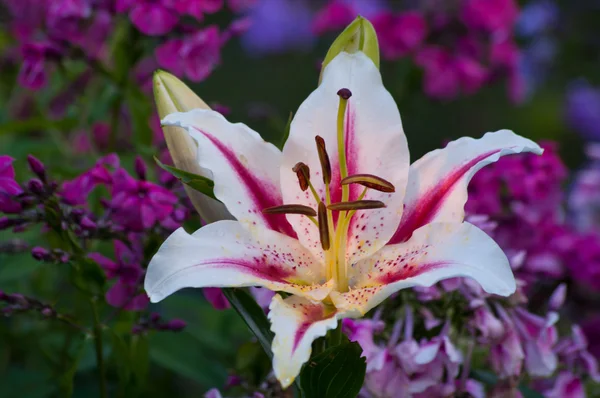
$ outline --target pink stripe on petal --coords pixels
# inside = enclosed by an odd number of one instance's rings
[[[323,305],[319,303],[319,304],[310,305],[306,305],[302,306],[303,315],[304,317],[303,321],[299,325],[296,331],[294,338],[294,342],[292,350],[292,354],[295,352],[300,342],[306,333],[310,326],[316,322],[332,318],[337,312],[333,311],[329,314],[325,315],[323,309]]]
[[[383,275],[381,275],[376,278],[377,282],[384,284],[388,284],[414,277],[426,272],[439,268],[450,265],[452,263],[445,262],[439,261],[441,262],[434,262],[425,264],[421,264],[417,265],[407,263],[398,269],[391,270],[387,272]]]
[[[254,210],[247,211],[260,212],[265,208],[282,205],[283,203],[281,196],[276,194],[280,192],[279,188],[258,179],[243,165],[233,151],[212,135],[202,130],[197,130],[200,132],[211,141],[211,142],[221,153],[244,184],[254,204]],[[261,215],[268,227],[275,231],[281,232],[291,237],[297,238],[297,234],[287,220],[285,215],[277,214],[261,214]]]
[[[431,222],[443,204],[446,196],[452,191],[455,186],[469,171],[481,161],[501,151],[501,149],[497,149],[480,155],[451,172],[434,187],[419,198],[416,202],[408,204],[403,213],[401,222],[397,230],[388,243],[393,244],[407,241],[415,230]]]

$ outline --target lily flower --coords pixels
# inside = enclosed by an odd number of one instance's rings
[[[476,171],[504,155],[525,152],[541,153],[542,149],[535,143],[506,130],[486,134],[480,139],[462,138],[426,155],[410,165],[409,152],[398,109],[390,93],[384,88],[379,71],[373,61],[361,51],[350,53],[342,51],[328,63],[323,72],[321,84],[300,106],[291,124],[289,137],[282,152],[244,124],[231,124],[219,113],[206,109],[170,114],[162,121],[163,125],[184,127],[197,143],[199,165],[212,173],[215,195],[236,219],[212,223],[191,234],[180,228],[168,238],[150,262],[145,279],[145,288],[152,302],[158,302],[181,288],[258,286],[290,294],[285,298],[277,293],[271,301],[269,317],[275,337],[272,344],[274,373],[284,387],[289,386],[310,356],[312,342],[336,327],[342,318],[359,318],[398,290],[415,286],[430,286],[442,279],[457,277],[473,277],[487,293],[507,296],[515,292],[515,280],[505,253],[486,233],[464,220],[464,205],[467,199],[467,184]]]

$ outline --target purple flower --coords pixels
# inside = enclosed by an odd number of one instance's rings
[[[381,321],[376,321],[369,319],[358,321],[350,319],[344,319],[343,324],[344,330],[350,341],[358,342],[363,351],[361,355],[365,356],[367,364],[367,372],[374,370],[381,370],[384,365],[385,359],[387,352],[374,343],[374,335],[383,331],[385,323]]]
[[[522,36],[535,36],[544,33],[555,26],[559,15],[559,7],[551,0],[538,0],[536,1],[528,2],[521,10],[517,24],[517,31]]]
[[[119,169],[113,173],[112,197],[111,206],[115,213],[114,220],[121,225],[133,231],[140,232],[154,226],[156,222],[164,220],[170,215],[174,208],[174,204],[178,201],[177,197],[167,189],[150,182],[142,180],[136,180],[128,174],[126,170]]]
[[[554,291],[550,297],[548,303],[549,309],[552,311],[557,311],[561,308],[565,301],[567,292],[567,287],[566,283],[561,283]]]
[[[4,0],[3,3],[8,9],[11,15],[11,32],[21,41],[28,41],[34,34],[44,23],[50,2],[46,1],[32,0]]]
[[[47,26],[53,38],[75,42],[85,36],[85,32],[82,28],[82,21],[90,17],[92,12],[91,4],[89,0],[54,0],[50,2],[47,17]]]
[[[30,43],[22,45],[21,49],[21,53],[23,60],[18,78],[19,84],[32,90],[38,90],[42,88],[46,85],[47,79],[46,61],[51,56],[57,53],[56,47],[46,43]]]
[[[15,180],[15,173],[12,164],[14,160],[12,157],[5,155],[0,155],[0,212],[9,213],[19,213],[21,210],[21,205],[13,197],[23,192],[22,188]]]
[[[112,176],[108,168],[115,168],[119,166],[119,157],[115,154],[110,154],[97,161],[94,167],[72,180],[63,182],[61,189],[60,194],[64,202],[71,205],[80,205],[86,203],[88,194],[93,190],[96,185],[101,184],[110,185],[112,182]]]
[[[386,12],[376,17],[373,21],[374,26],[377,32],[382,53],[385,58],[394,59],[404,56],[416,50],[423,42],[427,35],[427,22],[421,13],[414,11],[410,11],[396,15]]]
[[[111,288],[106,293],[106,300],[109,305],[131,311],[139,311],[145,309],[149,303],[149,299],[145,293],[140,293],[141,288],[140,283],[144,273],[143,269],[139,264],[141,259],[141,255],[138,250],[132,250],[127,245],[120,241],[114,241],[115,260],[108,259],[99,253],[90,253],[89,257],[100,265],[103,269],[108,279],[113,279],[118,278]]]
[[[553,349],[558,339],[556,329],[554,325],[558,319],[558,314],[550,312],[545,318],[528,312],[522,308],[516,308],[513,313],[513,317],[516,328],[522,341],[525,354],[525,363],[528,373],[535,376],[548,376],[552,374],[557,366],[557,357]]]
[[[157,48],[155,53],[159,65],[164,68],[179,76],[185,76],[193,81],[200,81],[206,78],[220,61],[220,51],[222,43],[217,26],[210,26],[182,39],[175,39],[169,40]]]
[[[543,397],[552,398],[584,398],[587,396],[585,392],[583,384],[579,378],[568,372],[561,372],[556,379],[554,386],[552,389],[545,392]]]
[[[317,35],[321,35],[327,32],[340,30],[349,24],[356,16],[354,9],[349,5],[341,1],[331,1],[322,8],[316,15],[313,22],[313,30]]]
[[[573,371],[580,371],[589,376],[592,381],[600,383],[600,372],[597,359],[588,351],[588,341],[581,328],[577,325],[572,325],[572,335],[560,340],[555,347],[555,351],[558,355],[562,363],[566,364],[569,369]]]
[[[461,14],[463,22],[470,28],[477,30],[481,29],[491,33],[509,33],[517,19],[519,10],[515,0],[466,0],[462,6]]]
[[[193,16],[199,20],[203,18],[204,13],[211,14],[216,12],[222,9],[224,5],[224,0],[197,0],[193,1],[187,0],[173,0],[174,9],[181,14],[185,14]]]
[[[250,292],[253,296],[259,306],[267,313],[269,306],[272,299],[275,294],[274,292],[268,289],[259,287],[250,287]]]
[[[503,308],[496,306],[503,324],[504,332],[503,336],[492,344],[490,348],[490,362],[494,371],[499,377],[504,378],[520,375],[525,355],[519,337],[512,320]]]
[[[305,50],[311,47],[314,41],[315,37],[310,27],[312,17],[308,2],[304,0],[260,0],[256,6],[251,9],[249,16],[252,23],[242,38],[242,43],[247,51],[251,54],[279,53],[298,49]]]
[[[150,36],[158,36],[163,35],[171,31],[177,24],[179,20],[179,15],[175,9],[171,6],[170,1],[166,0],[141,0],[137,1],[125,0],[117,1],[117,10],[121,12],[129,10],[129,17],[136,28],[143,33]]]
[[[586,139],[595,141],[600,140],[600,89],[591,85],[585,81],[578,81],[569,86],[566,94],[565,107],[565,117],[570,127]]]
[[[221,288],[204,288],[203,291],[204,296],[209,303],[217,310],[222,310],[230,308],[229,302],[222,292]]]

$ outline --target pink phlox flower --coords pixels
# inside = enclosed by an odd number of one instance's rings
[[[522,341],[525,354],[525,365],[529,374],[536,376],[550,376],[558,366],[557,356],[554,351],[554,347],[558,340],[558,336],[555,324],[558,319],[558,314],[554,312],[550,312],[544,317],[539,316],[531,313],[522,308],[516,308],[512,313],[517,332]]]
[[[141,246],[133,238],[132,243],[135,248],[130,248],[124,243],[120,241],[114,241],[115,260],[112,260],[99,253],[94,252],[89,254],[90,258],[99,264],[104,271],[108,279],[117,279],[110,289],[106,292],[106,299],[108,304],[114,307],[132,311],[138,311],[146,308],[149,301],[147,297],[144,293],[140,293],[140,282],[143,278],[144,272],[140,264],[141,260]]]
[[[93,167],[71,181],[65,181],[62,185],[60,192],[60,196],[65,203],[72,205],[81,205],[87,203],[87,197],[92,190],[99,184],[109,186],[112,182],[112,177],[111,170],[118,167],[120,162],[117,154],[109,154],[104,157],[99,159]]]
[[[14,169],[12,165],[14,159],[7,155],[0,155],[0,212],[9,213],[19,213],[21,210],[21,205],[13,197],[22,193],[23,191],[20,185],[16,182]]]
[[[221,288],[204,288],[203,291],[204,296],[209,303],[217,310],[222,310],[230,308],[229,302],[226,298],[222,292]]]
[[[164,220],[171,214],[178,199],[175,195],[168,190],[160,186],[145,180],[137,180],[130,176],[125,169],[118,169],[113,175],[112,195],[111,206],[115,214],[114,219],[121,225],[133,231],[138,232],[151,228],[156,222]]]
[[[373,23],[378,35],[381,51],[383,56],[388,59],[394,59],[402,57],[409,54],[418,49],[425,39],[427,35],[427,22],[421,13],[415,11],[411,11],[395,15],[390,12],[384,12],[375,17]]]

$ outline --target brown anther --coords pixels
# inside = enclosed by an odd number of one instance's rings
[[[297,214],[315,217],[318,213],[312,208],[308,206],[297,204],[285,204],[287,205],[276,206],[263,209],[262,212],[265,214]]]
[[[323,180],[325,184],[329,184],[331,181],[331,167],[329,157],[326,149],[326,145],[324,139],[320,136],[316,136],[315,139],[320,162],[322,170]]]
[[[347,88],[341,88],[337,93],[337,95],[346,100],[347,100],[352,96],[352,92]]]
[[[326,206],[323,202],[319,202],[318,209],[318,223],[320,238],[321,243],[323,250],[329,250],[330,246],[330,239],[328,223],[327,214],[327,210]]]
[[[349,176],[341,180],[341,185],[346,185],[356,183],[375,190],[388,193],[395,192],[395,188],[393,184],[386,180],[382,178],[369,174],[354,174],[356,175]]]
[[[359,210],[383,208],[387,206],[383,202],[375,200],[359,200],[355,201],[341,202],[331,204],[326,207],[330,210],[339,211]]]
[[[302,191],[306,191],[309,186],[310,174],[310,170],[307,164],[302,162],[298,162],[292,169],[296,174],[299,182],[300,187]]]

